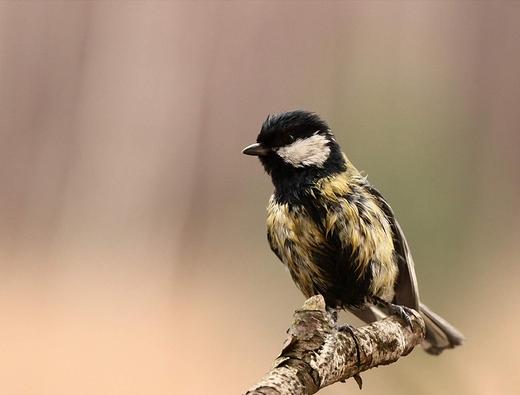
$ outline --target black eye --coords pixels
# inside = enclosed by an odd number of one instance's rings
[[[288,145],[293,143],[295,139],[293,135],[288,134],[283,136],[282,141],[284,145]]]

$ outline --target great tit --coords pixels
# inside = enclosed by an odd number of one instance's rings
[[[270,247],[288,269],[296,285],[307,298],[321,293],[330,309],[346,309],[368,323],[390,314],[397,313],[407,319],[406,309],[410,308],[419,312],[426,323],[426,337],[422,344],[428,353],[438,355],[445,349],[461,345],[465,339],[459,331],[420,302],[413,260],[407,242],[390,206],[384,198],[352,164],[341,150],[326,122],[315,113],[303,110],[293,110],[269,116],[263,124],[256,142],[243,149],[243,154],[258,156],[265,170],[272,178],[274,191],[268,203],[267,234]]]

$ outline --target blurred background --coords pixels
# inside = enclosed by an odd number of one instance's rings
[[[273,186],[256,159],[241,154],[241,149],[255,140],[266,115],[297,108],[313,109],[329,122],[344,150],[392,204],[415,256],[422,300],[460,329],[469,340],[465,346],[435,358],[418,350],[395,364],[365,373],[363,394],[512,394],[520,388],[520,346],[517,340],[520,266],[520,2],[28,2],[0,2],[0,387],[5,394],[242,394],[265,374],[281,348],[294,311],[305,301],[266,243],[265,208]],[[358,393],[357,385],[352,380],[323,389],[322,394]],[[344,314],[342,321],[359,324],[352,316]]]

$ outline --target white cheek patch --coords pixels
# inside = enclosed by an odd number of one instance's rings
[[[285,162],[295,167],[314,166],[322,167],[324,163],[328,158],[330,154],[330,147],[327,145],[329,141],[325,136],[319,134],[315,134],[312,136],[304,139],[298,140],[287,146],[277,149],[276,152]]]

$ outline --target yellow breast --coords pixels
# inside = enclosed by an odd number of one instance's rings
[[[330,253],[334,254],[333,248],[343,248],[352,251],[352,259],[345,262],[359,278],[367,270],[371,271],[373,280],[370,285],[371,294],[389,301],[393,295],[393,287],[398,273],[395,261],[391,226],[383,211],[362,185],[366,180],[359,174],[349,174],[345,172],[320,180],[315,188],[321,192],[315,203],[325,208],[322,223],[317,225],[302,205],[277,204],[273,194],[268,204],[268,237],[273,250],[288,268],[295,282],[305,296],[309,297],[315,294],[317,289],[323,289],[330,280],[331,273],[324,273],[322,268],[313,262],[313,253],[326,249]],[[341,247],[336,243],[331,243],[332,237],[339,238]],[[356,199],[348,199],[352,194],[356,194]],[[336,254],[346,256],[338,250]]]

